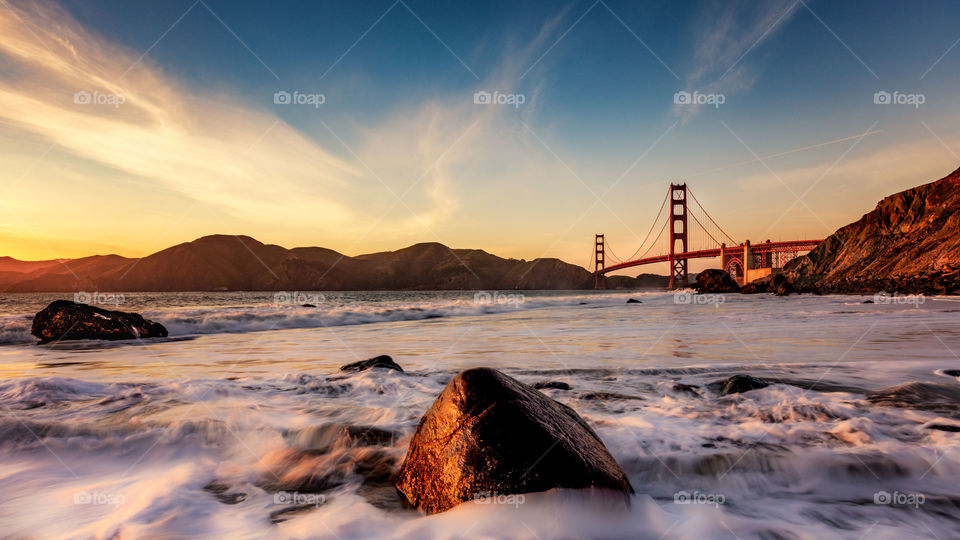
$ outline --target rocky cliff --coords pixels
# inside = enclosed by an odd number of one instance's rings
[[[875,209],[857,221],[838,230],[808,254],[791,261],[784,269],[784,274],[799,291],[830,293],[857,292],[875,293],[879,291],[909,293],[940,294],[960,294],[960,168],[942,179],[889,196],[878,203]]]

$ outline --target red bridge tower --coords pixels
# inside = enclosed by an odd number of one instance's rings
[[[605,275],[601,274],[601,271],[605,268],[604,251],[605,242],[603,234],[596,234],[595,239],[595,270],[594,274],[595,278],[595,289],[605,289]]]
[[[669,238],[670,248],[668,260],[670,264],[671,274],[669,285],[672,288],[688,286],[688,271],[686,258],[679,259],[674,257],[676,253],[687,253],[687,185],[683,184],[671,184],[670,189],[671,210],[670,219],[670,231]]]

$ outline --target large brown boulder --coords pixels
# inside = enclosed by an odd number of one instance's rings
[[[634,492],[626,475],[588,424],[570,408],[553,400],[529,386],[490,368],[477,368],[462,372],[450,381],[419,424],[395,483],[411,504],[429,513],[442,512],[466,501],[491,495],[497,496],[543,491],[558,487],[569,488],[607,488],[621,494]]]
[[[740,285],[732,278],[728,272],[718,269],[707,269],[698,274],[695,286],[698,293],[731,293],[740,291]]]
[[[30,334],[40,339],[40,344],[61,340],[90,339],[116,340],[158,337],[164,337],[168,335],[166,328],[160,324],[147,320],[138,314],[106,310],[88,305],[65,300],[56,300],[35,315]]]

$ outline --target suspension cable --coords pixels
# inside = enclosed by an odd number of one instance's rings
[[[652,224],[650,229],[643,240],[640,245],[634,253],[626,260],[634,260],[638,254],[645,244],[650,235],[653,231],[656,225],[660,218],[660,216],[663,211],[670,196],[670,191],[668,190],[666,195],[658,212],[657,216]],[[659,232],[657,237],[659,239]],[[669,222],[669,219],[666,220]]]
[[[690,194],[694,201],[700,209],[704,214],[717,229],[721,233],[728,239],[729,239],[733,246],[738,243],[734,239],[721,228],[706,211],[703,207],[701,203],[697,200],[691,189],[688,186],[687,190]],[[722,242],[716,242],[719,244]]]

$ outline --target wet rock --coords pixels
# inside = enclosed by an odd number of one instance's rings
[[[719,389],[720,395],[727,395],[746,392],[751,390],[769,387],[769,383],[761,379],[747,375],[739,374],[731,377],[723,381],[714,382],[711,386]]]
[[[212,480],[202,488],[213,495],[219,502],[230,505],[237,504],[245,500],[248,495],[242,492],[229,492],[230,486],[222,482],[216,480]]]
[[[960,370],[951,369],[949,370],[944,370],[943,373],[948,376],[959,377],[960,377]]]
[[[682,383],[675,383],[672,388],[673,392],[690,394],[691,395],[698,396],[700,395],[698,390],[699,386],[686,384]]]
[[[941,431],[950,432],[960,432],[960,426],[955,425],[943,424],[934,424],[926,426],[927,429],[937,430]]]
[[[375,427],[334,423],[305,429],[293,434],[292,440],[298,447],[326,452],[335,447],[378,446],[385,446],[390,444],[399,436],[394,432]]]
[[[463,502],[489,494],[505,495],[543,491],[558,487],[569,488],[596,487],[624,495],[633,491],[628,479],[594,431],[573,409],[557,402],[532,388],[494,369],[478,368],[464,371],[452,379],[419,423],[404,461],[396,478],[396,486],[414,506],[429,513],[445,511]]]
[[[560,381],[541,381],[533,384],[533,388],[540,389],[548,389],[571,390],[572,387],[567,383]]]
[[[314,308],[316,307],[316,305],[307,303],[303,304],[302,303],[301,307]]]
[[[167,337],[168,333],[163,325],[145,319],[139,314],[107,310],[66,300],[56,300],[35,315],[30,334],[40,339],[40,344],[61,340],[90,339],[116,340]]]
[[[698,274],[695,287],[698,293],[725,293],[740,292],[740,285],[731,277],[729,273],[719,269],[707,269]]]
[[[637,396],[608,392],[589,392],[578,395],[578,398],[583,400],[594,401],[632,400],[643,400],[644,398]]]
[[[873,304],[875,303],[874,300],[866,300],[861,303],[865,304]]]
[[[340,372],[359,372],[374,368],[392,369],[400,372],[404,371],[402,367],[395,363],[391,357],[387,355],[382,355],[369,359],[348,364],[340,367]]]
[[[910,382],[884,389],[868,394],[867,399],[872,403],[879,405],[912,408],[937,412],[955,418],[960,418],[960,385],[922,382]]]
[[[625,302],[629,304],[638,303],[636,304],[642,303],[642,301],[632,298],[629,299]]]
[[[769,291],[778,296],[786,296],[795,292],[794,287],[784,274],[779,273],[772,276]]]

